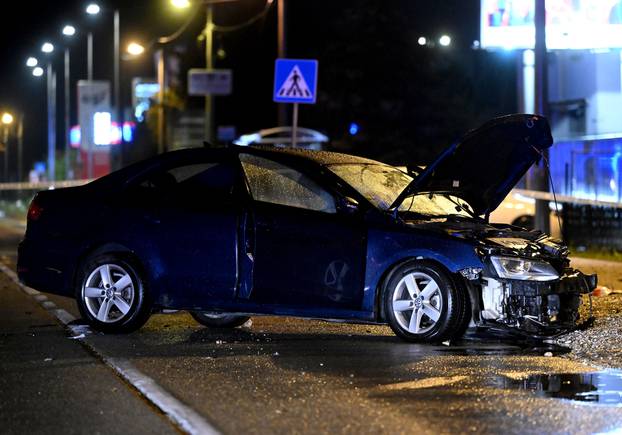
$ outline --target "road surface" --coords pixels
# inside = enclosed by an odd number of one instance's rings
[[[477,340],[438,346],[408,344],[397,339],[387,327],[343,324],[289,318],[253,317],[252,325],[228,331],[204,329],[186,313],[154,315],[144,328],[133,334],[112,336],[93,333],[83,326],[73,300],[42,294],[29,294],[12,280],[10,270],[15,268],[15,248],[23,230],[19,227],[0,226],[0,256],[9,271],[0,274],[0,423],[3,433],[210,433],[431,433],[608,433],[622,430],[621,384],[616,372],[599,372],[598,368],[555,356],[564,349]],[[591,396],[576,393],[591,391]],[[602,402],[585,402],[586,398]]]

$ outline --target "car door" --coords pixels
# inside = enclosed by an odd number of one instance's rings
[[[229,301],[233,299],[237,283],[237,234],[241,210],[237,197],[237,183],[239,179],[239,164],[228,159],[219,158],[200,161],[188,161],[155,170],[139,180],[129,189],[138,202],[144,203],[145,225],[151,228],[152,245],[156,246],[161,272],[167,291],[167,304],[171,306],[200,309],[218,301]]]
[[[315,179],[297,168],[263,157],[242,153],[240,158],[252,200],[249,227],[254,229],[252,290],[246,295],[251,301],[302,308],[331,308],[355,310],[360,309],[363,292],[366,234],[361,216],[338,211],[335,196]]]

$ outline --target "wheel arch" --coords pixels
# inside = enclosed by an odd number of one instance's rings
[[[89,246],[87,249],[83,250],[78,257],[71,281],[72,287],[75,289],[79,283],[80,271],[88,259],[94,256],[107,254],[112,255],[116,255],[130,262],[144,278],[151,282],[148,271],[138,255],[130,248],[120,243],[112,242],[106,242]]]

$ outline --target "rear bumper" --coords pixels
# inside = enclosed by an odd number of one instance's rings
[[[72,270],[67,266],[63,253],[27,239],[23,239],[18,246],[17,273],[19,279],[23,284],[40,291],[44,292],[73,297],[73,290],[71,287]]]

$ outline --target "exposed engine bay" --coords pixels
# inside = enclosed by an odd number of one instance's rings
[[[499,247],[488,245],[484,249],[489,267],[483,270],[480,279],[471,282],[480,290],[479,323],[485,325],[491,322],[534,335],[548,336],[569,331],[576,328],[580,320],[579,311],[582,301],[581,295],[590,293],[597,285],[597,275],[586,275],[579,271],[569,267],[568,251],[562,242],[545,235],[541,234],[532,241],[516,237],[494,237],[486,239]],[[534,237],[538,232],[529,232]]]
[[[480,314],[482,322],[493,321],[505,326],[543,335],[548,335],[573,329],[579,321],[579,308],[581,304],[581,294],[589,293],[596,285],[596,279],[595,275],[587,276],[578,271],[571,269],[567,269],[559,281],[548,283],[539,283],[508,280],[499,280],[498,278],[482,277],[479,282],[481,289],[481,309]]]
[[[569,251],[563,242],[538,231],[530,231],[508,225],[448,218],[433,223],[417,224],[435,228],[452,236],[472,241],[484,266],[481,270],[465,269],[460,271],[470,291],[473,312],[471,327],[500,327],[533,336],[551,336],[575,329],[579,323],[588,319],[580,319],[579,312],[583,294],[588,294],[597,286],[597,276],[584,274],[570,267]]]

